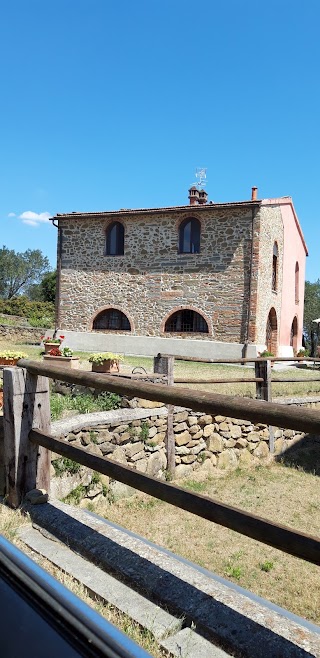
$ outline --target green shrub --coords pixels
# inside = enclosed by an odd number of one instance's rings
[[[27,318],[32,326],[36,326],[45,327],[46,325],[53,326],[54,322],[54,304],[50,302],[31,301],[25,296],[21,295],[21,296],[13,298],[9,300],[0,299],[0,313],[10,315],[14,315]],[[40,323],[45,322],[45,325]]]
[[[67,472],[71,474],[79,473],[81,465],[68,458],[61,457],[54,460],[53,459],[52,464],[55,470],[55,476],[61,476]]]

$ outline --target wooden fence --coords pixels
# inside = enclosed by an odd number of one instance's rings
[[[199,392],[167,385],[128,380],[124,378],[73,370],[28,360],[20,360],[18,368],[8,368],[4,370],[4,454],[7,500],[12,507],[19,507],[26,492],[36,487],[50,489],[50,449],[91,469],[109,476],[180,508],[288,553],[316,564],[320,564],[320,542],[317,538],[269,521],[239,509],[201,495],[192,493],[170,483],[158,480],[118,464],[107,458],[94,455],[50,435],[50,410],[48,377],[97,389],[159,401],[172,406],[182,406],[214,415],[219,414],[320,434],[320,413],[313,410],[290,409],[262,401]],[[168,379],[172,378],[171,363],[160,356],[155,364],[159,371],[166,369]]]

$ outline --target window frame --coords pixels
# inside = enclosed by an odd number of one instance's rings
[[[97,314],[93,320],[92,325],[92,331],[112,331],[116,332],[123,331],[132,331],[131,323],[128,317],[124,312],[119,309],[114,307],[110,307],[99,312]],[[107,320],[106,324],[110,325],[110,321],[108,316],[112,314],[117,315],[119,321],[118,326],[114,326],[96,327],[95,324],[100,316],[107,316],[106,319]],[[120,326],[124,324],[127,326]]]
[[[277,242],[275,240],[273,247],[272,268],[272,292],[273,292],[277,293],[278,289],[278,267],[279,251]]]
[[[105,251],[105,255],[113,257],[116,256],[124,256],[124,225],[120,222],[116,220],[109,225],[106,230]],[[115,248],[115,252],[111,254],[111,234],[114,229],[116,229],[116,236],[115,241],[116,243]]]
[[[201,313],[193,309],[187,308],[184,308],[173,311],[166,320],[164,326],[164,333],[189,334],[210,334],[208,322]],[[192,322],[194,329],[183,329],[182,327],[188,323],[189,325],[187,318],[183,319],[183,314],[192,314]],[[178,322],[180,319],[180,325],[181,325],[179,329],[175,329],[170,326],[177,318]],[[179,314],[181,317],[178,319]]]
[[[201,224],[199,220],[195,217],[187,217],[180,223],[179,228],[179,233],[178,254],[193,254],[200,253],[201,237]],[[190,248],[187,250],[184,249],[185,237],[185,229],[189,223],[191,224],[190,231]]]

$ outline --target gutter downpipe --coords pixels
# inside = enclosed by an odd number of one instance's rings
[[[55,323],[54,338],[60,326],[60,301],[61,279],[61,271],[62,249],[62,231],[59,223],[55,223],[54,219],[50,219],[54,227],[58,228],[57,245],[57,281],[56,286],[55,309]]]

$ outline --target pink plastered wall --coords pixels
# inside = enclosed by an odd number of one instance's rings
[[[301,348],[302,342],[303,316],[304,301],[305,271],[306,257],[308,253],[302,232],[292,201],[291,196],[278,199],[272,199],[264,200],[263,204],[269,204],[276,203],[280,205],[283,224],[284,237],[283,244],[283,275],[282,292],[281,311],[279,335],[279,355],[287,356],[289,353],[291,326],[295,316],[297,317],[298,326],[297,343],[297,348]],[[296,262],[299,266],[299,277],[298,296],[299,302],[296,304],[295,293],[295,274]]]

